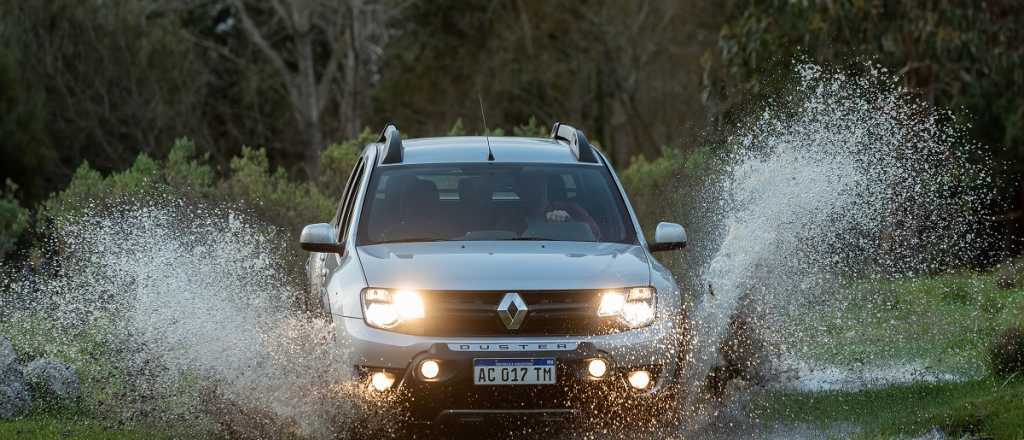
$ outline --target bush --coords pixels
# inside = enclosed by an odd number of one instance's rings
[[[686,169],[685,157],[680,150],[665,148],[661,157],[651,161],[642,156],[635,157],[630,166],[620,172],[620,178],[629,195],[637,215],[643,224],[644,231],[653,231],[654,221],[665,216],[678,212],[680,199],[673,190],[681,173]]]
[[[551,127],[540,124],[535,117],[530,117],[527,123],[512,128],[512,136],[529,137],[542,137],[540,138],[548,137],[550,133]]]
[[[996,337],[989,349],[989,355],[990,367],[994,375],[1005,377],[1024,374],[1024,326],[1016,325],[1005,330]]]
[[[702,196],[697,188],[709,186],[711,176],[718,172],[722,163],[712,151],[710,147],[702,147],[686,152],[679,149],[666,147],[662,149],[662,155],[654,160],[649,160],[642,156],[635,157],[629,167],[619,171],[619,175],[644,230],[652,238],[656,223],[660,221],[669,221],[683,224],[688,230],[700,231],[705,223],[710,223],[712,213],[702,203]]]
[[[214,171],[208,163],[209,154],[198,155],[194,142],[186,138],[177,139],[168,154],[168,158],[164,164],[163,176],[167,184],[184,191],[191,191],[200,195],[207,196],[211,193],[214,187],[215,177]]]
[[[28,211],[21,206],[13,194],[17,188],[10,180],[7,180],[5,189],[0,195],[0,259],[4,258],[8,253],[14,249],[17,242],[28,227]]]
[[[290,181],[283,167],[271,172],[265,150],[244,147],[241,156],[231,159],[231,174],[218,188],[219,196],[230,202],[238,201],[253,209],[260,218],[286,230],[297,238],[302,226],[309,223],[329,221],[333,215],[336,201],[332,201],[310,182],[296,182]]]
[[[320,174],[318,181],[318,187],[322,192],[335,202],[339,199],[351,172],[365,146],[376,141],[378,134],[365,129],[357,138],[330,145],[321,153]]]
[[[46,216],[61,219],[78,214],[90,207],[94,209],[129,198],[153,194],[166,195],[192,200],[233,204],[241,203],[272,224],[295,233],[302,224],[317,221],[327,221],[333,214],[334,202],[312,183],[291,181],[281,167],[272,171],[264,149],[243,148],[241,155],[231,159],[229,176],[218,180],[217,174],[210,164],[208,154],[199,154],[193,142],[184,138],[176,141],[170,151],[166,160],[155,160],[141,153],[129,169],[104,176],[85,162],[76,171],[67,187],[45,202],[43,209]],[[332,146],[324,152],[327,179],[334,179],[336,174],[345,173],[339,185],[343,185],[358,153],[354,145],[357,140]]]
[[[527,123],[513,126],[511,130],[511,136],[522,137],[536,137],[545,138],[549,136],[551,127],[540,124],[535,117],[530,117]],[[503,127],[498,127],[478,133],[471,133],[466,129],[462,119],[458,117],[446,135],[451,136],[485,135],[496,137],[506,136],[506,131]],[[593,142],[595,139],[589,139]]]
[[[104,176],[85,162],[77,169],[67,187],[62,191],[51,196],[43,205],[42,210],[45,217],[60,219],[72,217],[91,207],[101,209],[108,203],[143,194],[156,193],[165,194],[187,189],[201,192],[205,194],[211,191],[208,180],[204,181],[202,176],[208,175],[212,176],[212,169],[206,164],[188,156],[194,155],[194,146],[186,138],[176,142],[167,162],[161,162],[153,159],[144,153],[138,155],[134,163],[129,169]],[[200,184],[206,187],[192,187]],[[184,185],[179,189],[176,184]]]

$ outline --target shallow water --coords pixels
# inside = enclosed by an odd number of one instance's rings
[[[965,377],[951,372],[937,371],[919,362],[866,366],[832,365],[808,362],[791,357],[780,360],[781,370],[788,370],[789,374],[780,375],[770,386],[774,389],[780,389],[786,391],[816,392],[825,391],[855,391],[913,383],[929,383],[964,381]]]

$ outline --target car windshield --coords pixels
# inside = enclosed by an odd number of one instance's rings
[[[456,165],[409,165],[381,167],[374,171],[360,216],[357,240],[360,245],[401,242],[505,240],[568,241],[635,243],[637,239],[622,198],[605,167],[589,165],[536,165],[460,164]]]

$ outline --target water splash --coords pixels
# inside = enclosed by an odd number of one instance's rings
[[[193,207],[181,203],[126,201],[111,209],[94,207],[73,218],[60,219],[59,234],[50,245],[60,245],[59,269],[15,281],[6,289],[16,297],[2,306],[7,332],[36,326],[35,350],[71,359],[89,378],[95,410],[126,423],[169,423],[187,419],[185,436],[204,436],[216,431],[244,437],[278,437],[287,433],[323,437],[339,429],[336,421],[352,414],[355,391],[343,341],[336,341],[331,323],[293,311],[292,302],[300,293],[287,278],[285,236],[231,209]]]
[[[703,295],[694,312],[697,341],[686,376],[690,389],[701,389],[716,366],[725,363],[720,348],[729,337],[730,324],[739,319],[752,321],[758,337],[785,352],[795,330],[789,319],[810,319],[797,313],[805,303],[825,301],[848,280],[934,272],[969,261],[980,247],[979,220],[990,199],[988,173],[968,159],[978,152],[957,127],[946,122],[950,117],[929,107],[900,86],[895,75],[875,67],[856,77],[810,65],[799,65],[790,89],[739,129],[726,143],[731,153],[720,187],[715,188],[723,221],[717,249],[699,275],[702,285],[711,285],[713,293]],[[842,300],[829,305],[842,308]]]

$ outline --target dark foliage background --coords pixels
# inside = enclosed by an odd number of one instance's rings
[[[0,250],[6,257],[31,260],[31,243],[55,210],[73,209],[74,202],[154,183],[191,188],[189,195],[247,203],[276,225],[295,231],[302,223],[328,218],[357,150],[388,120],[396,121],[407,137],[483,132],[478,103],[482,98],[492,132],[543,134],[555,119],[579,125],[612,156],[646,224],[665,218],[687,221],[685,201],[665,199],[669,191],[695,187],[713,171],[719,137],[788,81],[792,63],[804,60],[844,68],[855,74],[870,61],[898,73],[907,87],[969,127],[968,134],[998,159],[1001,200],[993,226],[1008,238],[996,254],[1013,253],[1024,202],[1019,183],[1024,161],[1024,8],[1017,1],[791,1],[785,0],[651,1],[315,0],[192,0],[36,1],[0,0],[0,179],[5,183],[0,203]]]

